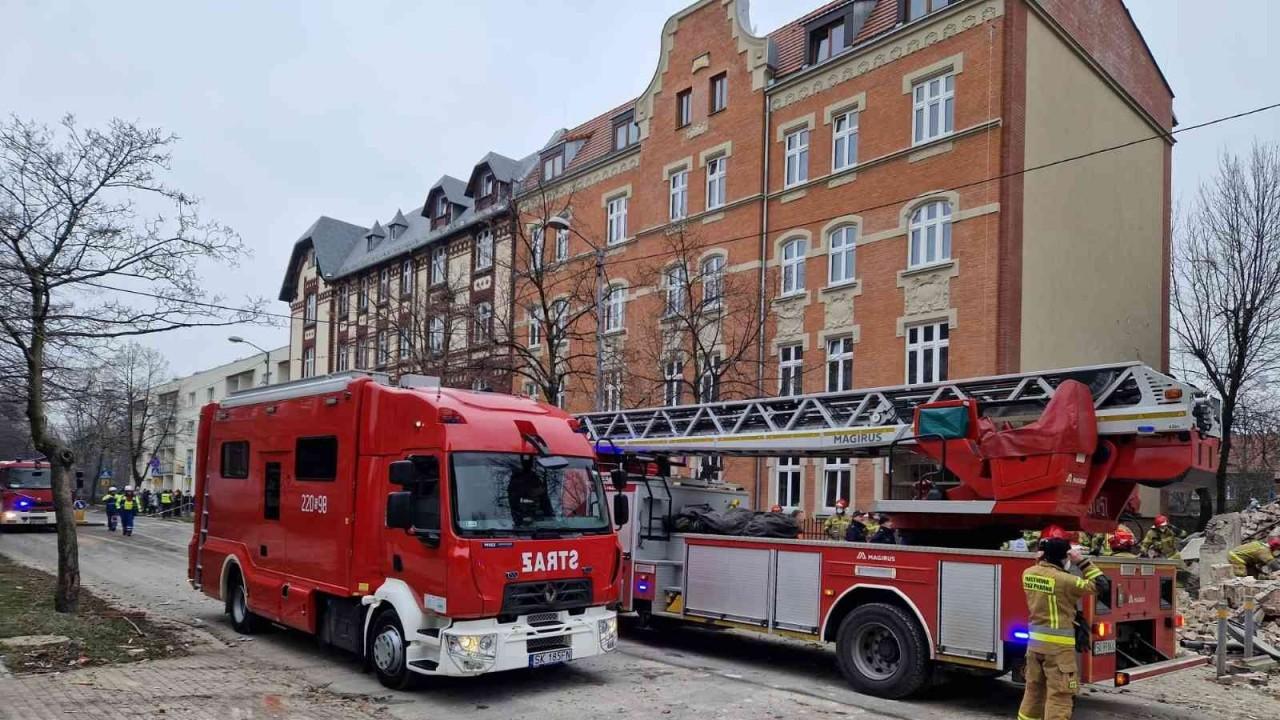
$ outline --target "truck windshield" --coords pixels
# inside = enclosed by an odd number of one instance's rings
[[[592,461],[585,458],[566,458],[568,466],[550,471],[537,464],[535,456],[503,453],[464,453],[451,454],[453,511],[458,532],[464,536],[490,536],[504,533],[571,532],[607,532],[611,526],[605,507],[603,485]]]
[[[12,489],[46,489],[51,488],[51,479],[49,470],[45,469],[21,468],[8,468],[3,471],[3,486]]]

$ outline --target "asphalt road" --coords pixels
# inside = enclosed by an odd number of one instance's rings
[[[115,601],[206,629],[227,644],[225,652],[244,653],[267,664],[291,667],[299,682],[343,695],[376,698],[389,717],[455,716],[500,718],[636,716],[711,718],[847,717],[940,720],[1015,717],[1022,689],[1004,680],[943,683],[923,698],[905,702],[858,695],[846,686],[827,647],[755,637],[751,634],[684,628],[646,630],[623,623],[623,641],[617,653],[559,667],[465,679],[440,679],[411,694],[388,691],[346,654],[317,648],[312,637],[280,629],[244,642],[223,618],[221,604],[192,590],[186,580],[186,546],[192,527],[186,523],[140,518],[132,539],[109,533],[101,526],[80,527],[81,572],[84,585]],[[1207,680],[1207,672],[1192,671],[1140,683],[1127,690],[1087,688],[1077,703],[1076,718],[1186,720],[1280,717],[1280,701],[1263,690],[1221,687]],[[0,534],[0,552],[26,564],[52,570],[57,560],[53,533]]]

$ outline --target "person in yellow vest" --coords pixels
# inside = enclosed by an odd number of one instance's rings
[[[122,534],[127,537],[132,535],[134,526],[134,520],[137,513],[141,507],[140,502],[135,496],[133,486],[126,486],[124,493],[118,499],[117,506],[121,524]]]
[[[1039,561],[1023,573],[1022,580],[1029,611],[1029,640],[1026,659],[1026,683],[1023,698],[1017,716],[1019,720],[1069,720],[1079,687],[1074,623],[1078,602],[1084,595],[1097,593],[1097,580],[1104,576],[1080,550],[1071,546],[1071,536],[1060,528],[1050,527],[1041,536]],[[1068,560],[1081,571],[1083,578],[1067,572],[1064,566]]]
[[[117,499],[117,488],[114,486],[110,486],[107,492],[102,498],[105,511],[107,515],[107,524],[109,532],[114,532],[116,528],[118,520]]]
[[[167,489],[163,489],[160,494],[161,516],[166,518],[170,514],[173,501],[173,497],[171,491]]]
[[[1169,524],[1168,518],[1164,515],[1157,515],[1151,529],[1146,532],[1140,546],[1140,552],[1143,556],[1156,558],[1173,559],[1180,559],[1178,544],[1180,537],[1178,531]]]
[[[847,514],[848,503],[846,499],[840,497],[835,504],[835,514],[827,518],[823,526],[823,530],[828,539],[832,540],[843,541],[847,530],[851,522]]]
[[[1264,541],[1253,541],[1245,543],[1229,551],[1228,558],[1236,577],[1243,577],[1250,575],[1257,577],[1263,572],[1280,572],[1280,537],[1272,537]]]

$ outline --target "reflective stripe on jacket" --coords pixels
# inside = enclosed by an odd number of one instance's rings
[[[1268,545],[1261,541],[1253,541],[1243,544],[1229,551],[1229,559],[1234,564],[1238,564],[1248,568],[1264,567],[1276,560]]]
[[[1024,571],[1022,580],[1027,599],[1029,615],[1029,651],[1046,652],[1056,648],[1075,647],[1074,620],[1078,602],[1083,595],[1097,593],[1096,580],[1103,574],[1086,559],[1079,566],[1084,577],[1078,577],[1050,563],[1042,561]]]

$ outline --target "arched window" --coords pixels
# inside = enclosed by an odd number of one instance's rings
[[[804,292],[805,287],[804,266],[807,243],[804,238],[797,238],[787,241],[782,248],[782,263],[781,294],[785,296]]]
[[[619,331],[624,328],[625,314],[626,289],[619,285],[612,285],[607,289],[604,301],[604,332],[612,332]]]
[[[855,278],[855,250],[857,231],[856,225],[845,225],[832,230],[828,236],[829,260],[829,285],[838,285],[852,282]]]
[[[911,215],[909,231],[909,267],[915,267],[949,260],[951,256],[951,221],[952,211],[951,204],[946,201],[933,201],[919,207]]]

